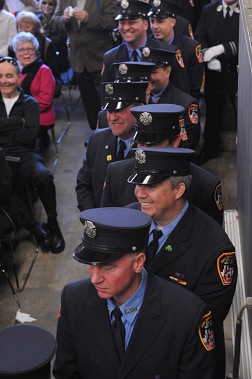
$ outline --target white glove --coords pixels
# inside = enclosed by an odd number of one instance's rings
[[[221,44],[220,44],[207,49],[205,52],[203,57],[204,61],[204,62],[208,62],[212,60],[214,58],[224,53],[225,51],[224,46]]]
[[[209,70],[218,71],[216,72],[221,72],[221,63],[218,59],[214,58],[216,59],[213,59],[209,62],[207,64]]]

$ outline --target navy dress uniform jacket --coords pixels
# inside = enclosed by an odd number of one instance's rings
[[[98,129],[93,132],[90,138],[85,159],[84,158],[83,164],[78,173],[76,191],[77,195],[78,207],[81,211],[92,208],[100,207],[101,198],[105,179],[106,177],[107,166],[112,162],[116,160],[117,144],[117,137],[114,136],[110,128],[103,129]]]
[[[127,47],[125,43],[123,43],[118,46],[106,52],[103,58],[103,65],[102,82],[111,82],[115,80],[115,73],[113,63],[118,62],[129,61],[130,59],[128,55]],[[190,94],[190,83],[188,74],[185,68],[178,61],[174,56],[172,62],[173,68],[170,80],[177,86],[186,92]],[[167,48],[166,44],[148,37],[147,39],[146,46],[152,48],[161,48],[165,49]]]
[[[181,90],[175,86],[170,82],[163,92],[159,99],[157,103],[162,104],[177,104],[183,106],[185,110],[182,116],[184,123],[187,136],[187,140],[185,142],[185,146],[182,141],[180,147],[192,148],[190,149],[196,149],[199,141],[200,135],[199,109],[199,103],[197,99],[192,97],[187,93]],[[182,140],[183,142],[183,135]]]
[[[219,178],[215,175],[201,167],[191,163],[190,173],[192,176],[192,181],[189,190],[189,198],[193,204],[209,215],[220,224],[222,224],[223,218],[223,208],[221,188],[221,183]],[[116,206],[124,206],[137,201],[134,192],[135,186],[126,182],[128,178],[134,171],[134,166],[135,158],[109,164],[101,202],[101,206],[105,207]]]
[[[222,1],[218,1],[212,4],[209,4],[203,8],[200,20],[196,30],[195,35],[202,45],[203,49],[218,45],[223,44],[226,52],[217,57],[221,63],[221,72],[218,72],[208,69],[206,64],[205,75],[205,85],[208,89],[212,89],[214,92],[221,93],[235,94],[237,92],[238,84],[238,74],[237,70],[238,60],[239,23],[239,13],[234,12],[226,24],[223,14],[223,10],[217,11],[218,7],[222,5]]]
[[[200,341],[199,332],[199,326],[203,316],[207,314],[209,309],[198,297],[162,279],[149,275],[143,302],[121,366],[118,358],[113,339],[106,301],[98,297],[96,290],[89,280],[83,280],[67,285],[62,292],[62,299],[61,314],[58,321],[57,338],[57,350],[53,373],[56,379],[134,379],[138,378],[151,379],[160,378],[179,379],[213,379],[213,350],[208,352]]]
[[[201,45],[198,41],[181,34],[179,35],[175,33],[174,36],[173,44],[178,46],[182,54],[183,60],[187,71],[189,76],[190,84],[190,94],[198,99],[200,98],[200,92],[202,84],[203,78],[204,65],[203,60],[201,49]]]

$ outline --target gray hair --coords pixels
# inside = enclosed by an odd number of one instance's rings
[[[37,51],[39,47],[39,43],[37,39],[32,33],[28,32],[18,32],[13,38],[11,42],[12,47],[15,53],[16,53],[19,46],[25,43],[30,42],[32,43],[35,50]]]
[[[171,181],[172,188],[175,189],[180,183],[184,183],[186,187],[186,190],[183,196],[183,197],[187,197],[189,188],[190,188],[191,183],[192,179],[192,175],[187,175],[185,176],[173,176],[169,177],[170,183]]]

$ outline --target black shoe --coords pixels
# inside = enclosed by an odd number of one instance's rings
[[[38,245],[39,246],[41,247],[43,251],[47,251],[49,250],[50,238],[48,230],[46,227],[46,225],[40,222],[37,222],[35,228],[32,232],[35,238]]]
[[[62,234],[60,229],[59,228],[55,228],[55,229],[50,230],[50,243],[49,248],[52,253],[59,253],[63,251],[65,247],[65,242]]]

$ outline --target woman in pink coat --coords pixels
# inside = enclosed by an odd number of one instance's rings
[[[42,60],[35,55],[39,47],[39,43],[36,37],[32,34],[28,32],[21,32],[16,34],[12,41],[12,46],[18,61],[22,68],[20,80],[20,85],[23,89],[25,93],[31,95],[38,101],[40,109],[40,116],[41,136],[42,148],[46,148],[49,142],[49,137],[47,133],[48,129],[54,126],[55,122],[55,112],[53,104],[53,100],[55,89],[55,80],[50,68],[44,64]]]

